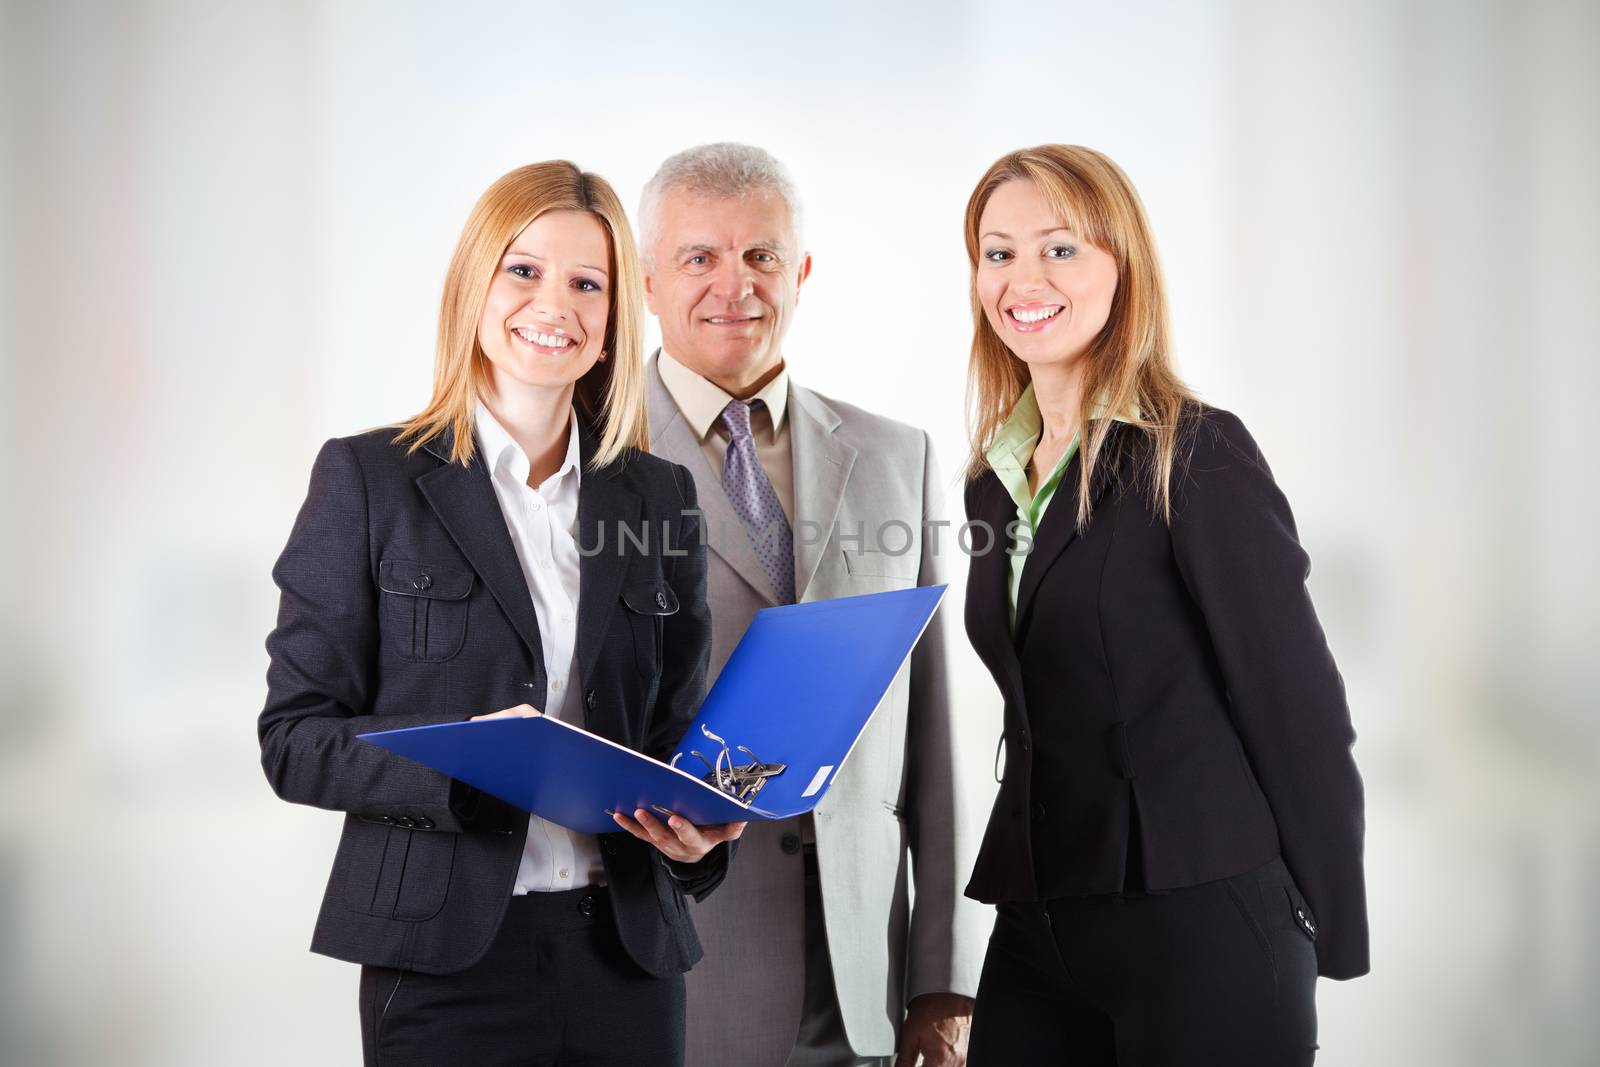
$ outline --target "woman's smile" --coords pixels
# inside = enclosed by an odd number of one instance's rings
[[[563,330],[557,327],[525,326],[513,326],[511,332],[523,345],[536,353],[550,356],[561,354],[577,342]]]
[[[1064,308],[1060,303],[1035,303],[1014,304],[1006,308],[1006,318],[1011,327],[1019,332],[1032,333],[1043,331],[1058,321]]]

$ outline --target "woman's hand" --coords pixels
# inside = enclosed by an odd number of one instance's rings
[[[633,819],[619,812],[612,815],[620,827],[637,838],[653,845],[668,858],[683,863],[696,863],[719,844],[742,836],[747,822],[738,822],[698,827],[675,813],[664,825],[656,816],[641,808],[636,810]],[[543,713],[526,703],[514,707],[471,717],[469,721],[539,716]]]
[[[541,716],[542,712],[527,704],[522,704],[514,707],[471,717],[468,721],[476,721],[517,717],[534,717]]]
[[[742,835],[748,822],[735,822],[697,827],[679,815],[673,814],[665,823],[644,809],[635,809],[632,819],[620,812],[613,813],[613,819],[622,828],[635,837],[652,845],[669,859],[684,863],[698,862],[718,844],[736,839]]]

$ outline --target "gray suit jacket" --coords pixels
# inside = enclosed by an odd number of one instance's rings
[[[851,1046],[862,1056],[891,1055],[907,1002],[925,992],[974,993],[992,913],[961,896],[974,842],[958,838],[946,635],[959,605],[943,606],[814,815],[827,935],[839,1001]],[[924,517],[943,518],[938,478],[926,433],[791,384],[787,408],[794,466],[796,591],[801,603],[941,582],[946,570],[922,535]],[[805,977],[804,872],[794,822],[750,824],[724,885],[692,911],[707,955],[688,975],[687,1063],[693,1067],[782,1067],[792,1048],[801,1017]],[[708,600],[714,625],[710,677],[714,679],[758,610],[773,605],[773,594],[740,521],[652,360],[648,370],[651,451],[687,467],[696,481],[708,536]],[[954,551],[953,529],[938,538],[943,557]]]

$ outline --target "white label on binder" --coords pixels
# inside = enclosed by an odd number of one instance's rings
[[[817,771],[806,790],[802,793],[802,797],[809,797],[815,795],[822,787],[830,772],[834,769],[834,765],[824,765]]]

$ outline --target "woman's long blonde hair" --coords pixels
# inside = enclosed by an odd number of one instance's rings
[[[1006,154],[989,168],[970,197],[965,214],[965,239],[972,270],[971,298],[974,326],[968,385],[970,449],[967,477],[976,477],[988,468],[986,452],[1030,381],[1027,365],[1009,350],[988,321],[977,290],[980,218],[993,192],[1008,181],[1032,181],[1070,231],[1114,256],[1119,281],[1105,326],[1082,355],[1083,369],[1079,416],[1081,458],[1076,522],[1081,529],[1090,519],[1092,479],[1112,425],[1111,415],[1118,415],[1143,432],[1154,443],[1144,473],[1154,511],[1171,522],[1171,484],[1181,416],[1194,397],[1172,368],[1166,295],[1153,239],[1139,196],[1123,171],[1105,155],[1081,146],[1045,145]]]
[[[612,282],[602,359],[576,383],[574,398],[578,411],[601,435],[591,466],[600,467],[617,460],[627,448],[648,449],[648,427],[643,366],[643,302],[641,272],[632,231],[620,201],[607,181],[564,160],[525,165],[499,178],[478,200],[465,224],[446,275],[438,325],[433,395],[426,409],[403,425],[395,443],[409,443],[411,453],[448,430],[454,432],[450,460],[468,465],[474,454],[473,433],[477,400],[488,380],[487,359],[477,341],[479,322],[491,282],[509,243],[531,222],[548,211],[583,211],[597,218],[607,234]]]

